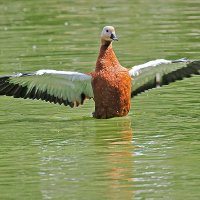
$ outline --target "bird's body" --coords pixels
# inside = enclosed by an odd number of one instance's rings
[[[185,77],[189,77],[194,74],[200,74],[200,61],[191,61],[184,59],[175,60],[175,61],[160,59],[148,62],[144,64],[135,66],[131,69],[128,69],[121,66],[112,48],[112,41],[117,39],[114,28],[111,26],[105,26],[101,34],[101,44],[98,58],[97,58],[95,71],[90,73],[85,73],[51,70],[41,70],[31,73],[21,73],[4,76],[0,76],[0,95],[12,96],[16,98],[33,99],[38,99],[60,104],[71,107],[78,106],[83,103],[86,98],[93,98],[95,102],[95,111],[93,115],[96,118],[104,118],[119,117],[127,115],[130,109],[130,98],[140,93],[152,88],[168,84],[177,80],[181,80]]]
[[[92,83],[93,91],[94,95],[95,107],[94,117],[99,118],[109,118],[119,116],[123,116],[127,115],[130,109],[131,87],[131,78],[129,74],[127,69],[121,66],[113,50],[111,42],[110,44],[102,44],[96,64],[96,69],[92,76],[93,78]]]

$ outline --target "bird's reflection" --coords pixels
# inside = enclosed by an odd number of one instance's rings
[[[133,191],[133,148],[134,148],[132,143],[133,135],[133,131],[131,125],[131,119],[127,118],[122,120],[121,119],[115,123],[115,127],[117,127],[117,131],[111,135],[109,139],[104,139],[108,142],[107,144],[109,149],[109,153],[107,155],[108,164],[110,168],[107,174],[108,178],[111,182],[110,187],[110,194],[111,199],[132,199],[134,194]]]

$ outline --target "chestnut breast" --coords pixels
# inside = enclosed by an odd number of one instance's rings
[[[109,68],[95,72],[93,75],[92,87],[93,87],[95,106],[95,113],[97,118],[106,118],[118,116],[122,116],[127,115],[130,109],[131,86],[131,79],[130,77],[127,69],[120,66],[118,66],[114,68]]]

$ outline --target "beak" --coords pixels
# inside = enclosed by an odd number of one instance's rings
[[[118,41],[118,39],[115,33],[114,32],[112,33],[111,34],[110,38],[115,41]]]

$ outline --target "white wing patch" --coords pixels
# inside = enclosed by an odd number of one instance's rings
[[[135,96],[140,93],[153,88],[162,86],[178,80],[182,80],[183,78],[192,76],[194,74],[199,74],[200,70],[198,69],[200,68],[199,61],[191,61],[185,58],[180,58],[182,59],[173,60],[157,59],[140,65],[134,66],[131,70],[130,68],[129,73],[132,78],[132,96]]]
[[[131,70],[129,70],[129,72],[130,76],[134,77],[139,75],[142,71],[142,69],[155,67],[162,64],[171,64],[172,62],[171,60],[159,59],[155,59],[157,60],[150,61],[146,63],[134,66],[134,68],[133,66]]]
[[[36,73],[36,75],[51,74],[67,75],[73,75],[71,76],[78,75],[81,77],[85,78],[86,77],[82,75],[87,75],[82,73],[69,71],[64,71],[50,70],[46,69],[45,71],[44,69],[42,70],[36,71],[35,75]]]
[[[58,101],[62,101],[66,105],[71,105],[75,104],[78,105],[83,103],[84,98],[93,98],[93,91],[91,83],[92,76],[83,73],[67,71],[47,70],[39,70],[34,73],[30,73],[24,74],[20,73],[10,76],[6,84],[10,84],[18,86],[22,92],[16,95],[13,89],[13,96],[18,98],[33,98],[40,99],[52,102]]]

